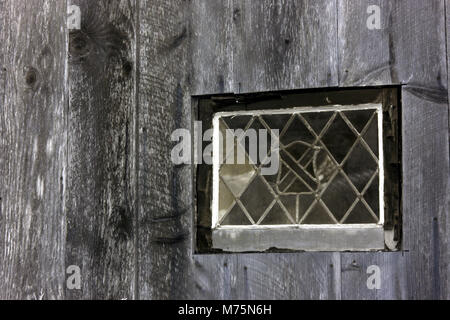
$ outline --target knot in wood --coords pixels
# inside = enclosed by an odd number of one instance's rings
[[[89,38],[82,32],[80,31],[75,31],[70,33],[69,40],[69,53],[72,58],[77,58],[79,59],[84,57],[88,55],[91,51],[91,47]]]
[[[31,66],[26,66],[25,68],[24,66],[23,74],[24,78],[23,79],[24,83],[27,88],[34,89],[37,87],[39,77],[39,73],[37,69]]]

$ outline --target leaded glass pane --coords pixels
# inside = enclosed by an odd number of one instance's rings
[[[221,163],[216,165],[218,180],[218,218],[215,226],[252,225],[270,226],[289,225],[357,224],[371,224],[380,223],[380,192],[379,188],[381,167],[379,159],[379,141],[381,117],[381,110],[374,107],[370,108],[354,109],[337,107],[315,111],[311,108],[271,113],[267,111],[219,115],[220,132],[224,133],[226,129],[259,130],[279,129],[279,137],[269,136],[267,150],[270,155],[270,144],[274,138],[279,140],[279,167],[274,175],[261,175],[261,159],[253,155],[249,157],[251,147],[249,140],[242,136],[236,136],[233,141],[235,157],[238,150],[245,153],[245,164]],[[229,157],[229,153],[222,151],[225,158]]]

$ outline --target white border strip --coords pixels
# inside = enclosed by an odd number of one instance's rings
[[[379,224],[384,225],[385,218],[384,213],[384,156],[383,133],[383,112],[382,107],[381,105],[377,108],[378,116],[378,152],[379,178]]]
[[[291,250],[336,252],[337,251],[377,251],[385,249],[384,240],[384,230],[382,226],[375,225],[369,228],[332,228],[301,228],[301,231],[294,228],[284,229],[221,229],[214,230],[212,234],[212,247],[216,249],[220,249],[226,252],[261,252],[272,249],[286,249]]]

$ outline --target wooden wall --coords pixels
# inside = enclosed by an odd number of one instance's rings
[[[449,298],[449,124],[447,44],[450,40],[450,15],[445,16],[450,0],[263,0],[259,1],[243,0],[71,0],[82,10],[82,30],[69,33],[65,26],[66,0],[0,0],[0,220],[0,298],[41,299],[414,299]],[[233,92],[237,93],[308,88],[384,85],[402,84],[403,184],[403,207],[404,251],[395,253],[325,253],[192,255],[192,167],[186,166],[174,167],[170,161],[170,133],[178,127],[191,128],[192,95]],[[81,266],[82,290],[67,290],[65,269],[70,265]],[[367,30],[367,6],[378,3],[382,12],[382,30]],[[381,267],[381,290],[368,290],[366,269],[370,264]]]

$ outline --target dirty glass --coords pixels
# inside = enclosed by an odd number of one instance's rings
[[[222,163],[218,167],[218,199],[217,226],[238,226],[255,225],[266,226],[283,225],[372,224],[380,222],[380,196],[379,125],[378,109],[348,110],[335,110],[296,112],[280,114],[266,112],[241,115],[237,114],[224,116],[219,118],[220,130],[223,134],[226,129],[279,129],[279,137],[269,136],[269,144],[274,139],[278,139],[279,149],[279,168],[275,175],[261,175],[261,163],[251,160],[249,142],[242,136],[236,136],[233,140],[235,155],[239,149],[245,156],[245,164]],[[223,151],[225,161],[230,155]],[[271,152],[269,146],[267,152]]]

